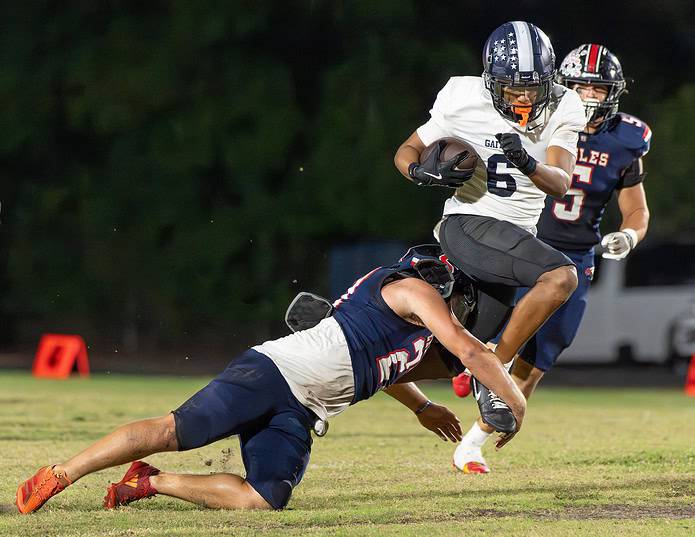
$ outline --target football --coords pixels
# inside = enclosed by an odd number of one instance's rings
[[[476,166],[478,161],[478,156],[472,145],[465,141],[457,138],[447,137],[435,141],[424,149],[420,157],[420,162],[424,162],[431,154],[439,144],[445,144],[440,154],[439,161],[443,162],[451,159],[463,152],[468,152],[468,156],[457,165],[455,169],[463,171],[473,170]]]

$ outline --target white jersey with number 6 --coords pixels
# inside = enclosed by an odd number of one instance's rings
[[[576,154],[579,131],[583,131],[586,121],[584,108],[579,94],[555,83],[549,105],[537,120],[524,127],[505,119],[493,107],[491,96],[480,77],[452,77],[439,93],[430,112],[431,119],[416,130],[424,145],[429,145],[440,138],[453,137],[465,140],[475,148],[480,158],[473,177],[457,190],[444,206],[444,215],[455,214],[467,214],[488,216],[513,223],[528,230],[534,230],[540,214],[544,206],[545,195],[530,179],[509,163],[503,154],[495,137],[496,133],[519,133],[524,149],[534,158],[543,164],[546,160],[546,151],[549,146],[557,146]]]

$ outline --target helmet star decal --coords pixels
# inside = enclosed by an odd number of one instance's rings
[[[581,75],[581,71],[583,62],[581,55],[585,55],[587,53],[584,51],[578,52],[578,50],[574,50],[567,55],[563,61],[560,68],[560,72],[567,76],[574,77],[578,77]]]

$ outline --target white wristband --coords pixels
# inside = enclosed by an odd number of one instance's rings
[[[620,231],[626,234],[627,234],[630,239],[630,248],[633,249],[635,248],[638,242],[638,236],[636,231],[630,228],[626,228]]]

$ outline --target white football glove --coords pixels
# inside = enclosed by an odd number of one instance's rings
[[[603,249],[602,257],[608,259],[619,260],[625,258],[636,245],[638,241],[637,234],[634,230],[627,228],[620,231],[610,233],[604,236],[601,241],[601,245]]]

